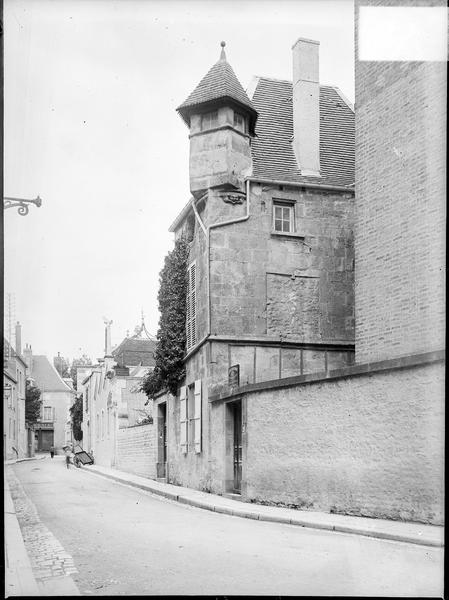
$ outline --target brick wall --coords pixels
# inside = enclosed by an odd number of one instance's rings
[[[446,62],[384,62],[356,61],[356,228],[355,232],[356,274],[356,361],[363,362],[444,348],[445,191]],[[399,5],[391,0],[362,0],[358,5]],[[411,1],[408,6],[439,6],[442,2]]]
[[[246,394],[247,444],[243,478],[246,482],[246,499],[294,505],[303,509],[441,524],[443,520],[444,365],[437,364],[307,384]]]
[[[156,461],[155,434],[153,425],[142,425],[118,430],[117,449],[117,458],[116,469],[150,478],[156,478]]]

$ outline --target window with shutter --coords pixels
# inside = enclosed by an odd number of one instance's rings
[[[196,380],[194,386],[194,432],[193,437],[194,447],[195,453],[201,453],[202,424],[202,401],[201,384],[201,380]]]
[[[180,388],[180,438],[181,452],[187,453],[187,445],[188,441],[187,436],[188,431],[187,408],[187,389],[185,385]]]
[[[188,284],[186,310],[186,348],[188,352],[195,344],[196,342],[196,263],[194,262],[189,266],[188,273]]]

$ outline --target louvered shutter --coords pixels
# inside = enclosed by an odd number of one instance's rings
[[[180,388],[180,438],[181,452],[187,453],[187,423],[187,413],[186,409],[187,401],[187,389],[185,385]]]
[[[191,306],[191,338],[192,346],[194,346],[196,342],[196,264],[194,263],[191,267],[191,298],[190,302]]]
[[[201,380],[196,380],[194,386],[194,420],[195,424],[194,429],[194,446],[196,454],[201,452],[202,424],[202,399],[201,384]]]
[[[188,270],[186,308],[186,348],[188,352],[196,343],[196,264],[192,263]]]

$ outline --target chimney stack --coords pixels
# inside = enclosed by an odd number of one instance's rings
[[[21,337],[21,326],[19,322],[17,322],[15,328],[15,346],[16,354],[20,356],[22,354]]]
[[[319,90],[319,42],[303,38],[299,38],[292,48],[293,52],[293,146],[298,165],[303,176],[320,176],[320,162],[319,149],[320,137]]]
[[[33,367],[32,352],[32,350],[31,345],[26,344],[26,346],[23,352],[23,356],[29,370],[31,372]]]

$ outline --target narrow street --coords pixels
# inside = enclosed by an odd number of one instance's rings
[[[441,595],[442,549],[308,529],[287,525],[249,520],[215,513],[184,505],[116,483],[89,472],[87,468],[66,470],[63,457],[18,463],[6,471],[25,543],[37,581],[45,579],[49,585],[52,577],[62,573],[71,575],[82,595],[166,595],[170,594],[263,595],[345,595],[436,596]]]

